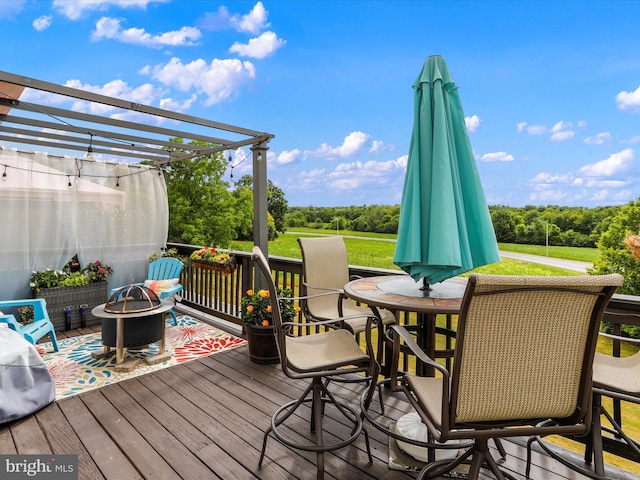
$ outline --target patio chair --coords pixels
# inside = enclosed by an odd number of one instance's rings
[[[143,285],[154,291],[161,300],[172,296],[182,291],[183,287],[179,283],[179,278],[183,268],[183,263],[178,259],[170,257],[163,257],[150,263],[148,271],[147,280],[139,285]],[[177,318],[173,309],[168,311],[172,318],[174,325],[177,325]],[[110,296],[115,294],[122,286],[111,290]]]
[[[482,275],[470,275],[460,311],[453,368],[451,372],[423,352],[404,328],[396,325],[391,326],[394,346],[393,370],[400,381],[391,387],[405,394],[427,427],[433,447],[439,447],[435,442],[454,440],[473,440],[473,445],[455,458],[430,462],[419,474],[418,479],[439,477],[465,463],[469,463],[469,479],[477,479],[482,468],[488,468],[497,479],[518,478],[499,468],[488,447],[488,440],[507,437],[558,434],[586,434],[591,424],[591,381],[593,360],[600,322],[605,308],[616,287],[622,285],[623,279],[617,274],[597,276],[545,277]],[[398,377],[397,366],[402,341],[419,359],[433,367],[441,375],[436,377],[420,377],[410,374]]]
[[[368,316],[372,313],[380,318],[378,335],[377,358],[382,364],[382,351],[385,335],[385,327],[396,322],[395,315],[389,310],[358,305],[355,301],[344,295],[343,286],[355,277],[349,275],[349,269],[347,251],[342,237],[336,236],[328,236],[316,238],[298,238],[302,256],[303,266],[302,295],[309,297],[299,302],[305,317],[312,322],[340,319],[339,325],[357,335],[365,331]]]
[[[344,447],[350,444],[364,431],[370,464],[373,460],[371,454],[368,434],[363,428],[363,414],[343,400],[338,400],[329,389],[331,378],[348,374],[363,374],[367,377],[377,379],[379,372],[379,366],[375,359],[371,340],[370,327],[367,331],[367,353],[363,353],[353,334],[345,328],[332,329],[317,333],[304,334],[308,324],[296,322],[282,322],[279,303],[270,267],[259,247],[254,247],[252,258],[266,279],[271,300],[273,325],[279,353],[281,368],[286,376],[293,379],[310,379],[309,385],[298,399],[290,401],[278,408],[272,417],[271,424],[264,434],[262,450],[258,466],[261,467],[265,456],[268,437],[272,433],[278,441],[291,448],[317,453],[317,479],[324,479],[324,453]],[[331,443],[325,443],[323,427],[323,419],[327,408],[333,410],[332,405],[344,418],[345,424],[351,429],[348,438],[334,438]],[[295,422],[298,416],[294,413],[305,403],[311,403],[310,430],[313,438],[301,439],[292,437],[283,423],[290,419]],[[377,382],[371,381],[367,388],[364,403],[368,407]],[[378,320],[369,312],[366,317],[371,327]],[[296,300],[299,298],[281,297],[286,300]],[[335,323],[334,319],[319,324]],[[299,414],[304,414],[304,408]]]
[[[53,346],[53,350],[57,353],[58,349],[57,340],[53,324],[50,320],[46,307],[46,301],[43,299],[26,299],[22,300],[0,301],[0,311],[29,305],[33,306],[34,314],[34,322],[26,325],[21,325],[12,314],[4,314],[0,313],[0,323],[5,323],[10,328],[20,334],[30,343],[35,345],[38,340],[44,336],[49,335]]]
[[[591,429],[587,438],[584,459],[586,465],[580,465],[576,462],[572,462],[558,455],[537,437],[531,440],[537,442],[548,454],[570,468],[586,476],[596,479],[606,479],[603,454],[604,442],[624,442],[636,456],[640,456],[640,442],[628,436],[612,414],[603,406],[602,397],[607,397],[616,400],[640,404],[640,351],[628,357],[618,357],[597,352],[594,357],[593,374],[593,412]],[[623,323],[637,324],[640,319],[639,314],[606,312],[605,319],[618,316]],[[610,338],[616,341],[623,341],[640,344],[640,340],[601,332],[601,336]],[[601,420],[602,416],[606,418],[611,426],[604,425]],[[594,464],[590,469],[587,464]]]

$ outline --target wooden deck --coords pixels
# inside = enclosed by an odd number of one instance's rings
[[[291,380],[283,375],[278,365],[262,366],[249,362],[247,347],[240,347],[81,394],[55,402],[33,415],[0,427],[0,454],[79,454],[79,479],[163,479],[313,479],[316,471],[315,454],[288,449],[271,437],[267,447],[267,457],[261,469],[257,467],[264,430],[277,407],[300,394],[307,382]],[[417,474],[388,469],[388,437],[369,426],[374,463],[368,464],[362,435],[353,445],[325,455],[326,479],[413,479]],[[558,480],[566,479],[579,480],[584,478],[545,456],[535,453],[532,478]],[[524,479],[525,449],[516,442],[504,441],[508,456],[504,466]],[[359,384],[337,384],[333,388],[340,397],[357,401]],[[327,410],[326,430],[345,432],[345,428]],[[404,401],[393,398],[387,404],[388,408],[404,411],[408,406]],[[293,435],[304,435],[309,429],[303,418]],[[616,478],[638,478],[624,475]],[[375,400],[373,409],[380,408]]]

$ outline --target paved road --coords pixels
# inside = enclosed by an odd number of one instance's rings
[[[587,273],[587,268],[593,267],[592,263],[569,260],[543,256],[512,252],[500,251],[500,256],[506,258],[510,258],[531,263],[536,263],[582,273]],[[342,235],[346,238],[356,238],[368,240],[373,240],[391,242],[396,242],[395,239],[368,237],[360,236]],[[306,235],[317,236],[331,236],[336,234],[323,234],[295,232],[285,232],[300,236]]]
[[[593,267],[592,263],[583,262],[536,255],[512,252],[500,251],[501,258],[509,258],[532,263],[536,263],[582,273],[586,273],[588,268]]]

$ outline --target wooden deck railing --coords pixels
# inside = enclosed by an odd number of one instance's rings
[[[181,280],[183,287],[183,303],[191,307],[236,324],[241,325],[240,310],[241,299],[246,291],[253,288],[253,266],[250,253],[234,251],[237,267],[235,271],[227,275],[214,271],[201,269],[194,265],[187,265],[183,270]],[[613,323],[613,334],[620,334],[622,324],[640,325],[640,296],[616,295],[611,300],[604,321]],[[294,296],[300,296],[300,278],[302,271],[302,262],[298,259],[270,256],[269,261],[277,285],[283,288],[289,288],[294,292]],[[606,439],[605,450],[614,454],[640,463],[640,458],[623,442],[613,439]],[[384,275],[402,274],[397,270],[351,266],[349,274],[364,277]],[[442,315],[438,317],[438,332],[455,331],[456,315]],[[406,325],[415,325],[418,320],[415,313],[405,312],[397,312],[398,323]],[[449,336],[439,333],[437,337],[437,348],[440,350],[453,348],[453,339]],[[181,255],[187,255],[201,247],[176,244],[168,245],[177,248]],[[613,415],[621,426],[623,422],[620,401],[616,400],[613,407]],[[614,341],[612,355],[620,356],[620,341]],[[405,357],[402,364],[409,371],[413,366],[409,359]],[[450,357],[442,360],[450,369]],[[300,321],[305,321],[301,316]]]

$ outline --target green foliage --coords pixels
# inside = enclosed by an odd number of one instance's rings
[[[91,280],[88,275],[82,272],[73,272],[60,281],[58,286],[63,287],[68,287],[85,285],[91,283]]]
[[[83,270],[84,274],[89,278],[89,283],[95,282],[106,281],[113,272],[113,268],[99,261],[97,261],[88,264]]]
[[[187,261],[187,257],[179,255],[177,248],[172,248],[161,251],[153,253],[149,258],[149,264],[161,258],[165,258],[166,257],[171,258],[175,258],[179,260],[185,265]]]
[[[593,269],[589,272],[595,274],[620,273],[625,279],[624,286],[618,289],[616,293],[635,295],[640,295],[640,262],[632,254],[624,242],[626,235],[631,234],[638,234],[640,230],[640,200],[630,203],[621,208],[618,214],[609,221],[607,230],[603,231],[598,242],[598,248],[601,253],[600,259],[595,263]]]
[[[228,184],[221,179],[226,169],[226,162],[222,153],[218,153],[202,156],[189,160],[173,162],[167,180],[167,188],[169,203],[169,242],[202,245],[219,245],[225,248],[235,236],[235,229],[239,221],[235,213],[234,202],[228,190]],[[171,151],[188,152],[189,148],[179,147],[184,141],[180,138],[169,139],[177,145]],[[193,141],[188,144],[212,148],[214,145],[199,141]]]

